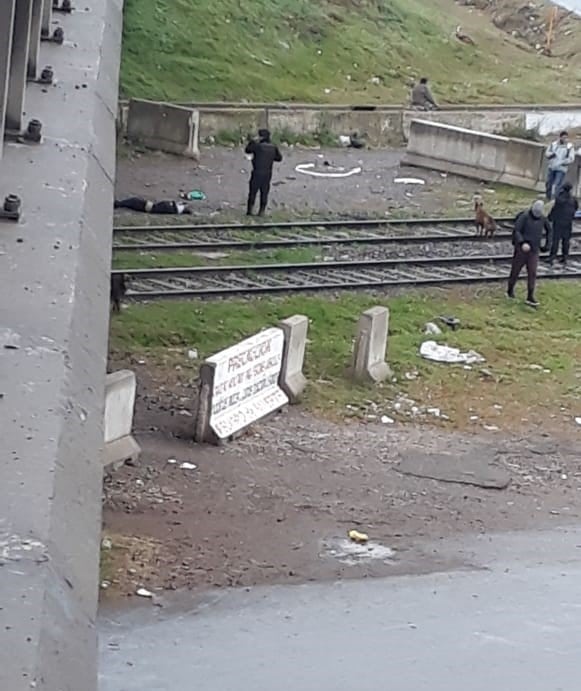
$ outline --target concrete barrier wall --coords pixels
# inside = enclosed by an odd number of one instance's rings
[[[314,135],[324,130],[336,136],[357,132],[366,137],[368,144],[375,147],[399,145],[407,141],[411,121],[418,118],[487,133],[500,133],[511,128],[539,129],[543,135],[568,127],[581,126],[581,105],[547,106],[511,106],[447,107],[435,112],[419,112],[395,106],[354,106],[299,104],[235,104],[199,103],[182,106],[199,112],[199,137],[202,142],[211,142],[213,138],[222,138],[226,134],[233,139],[242,139],[250,132],[254,132],[260,127],[268,126],[273,132],[284,132],[298,137]],[[120,106],[118,123],[120,133],[126,133],[129,107],[126,102]]]
[[[132,100],[129,104],[127,119],[127,136],[129,140],[140,143],[149,148],[190,157],[199,157],[199,112],[193,109],[168,104],[142,100]]]
[[[428,168],[481,180],[510,184],[529,189],[542,190],[544,186],[545,166],[544,154],[545,146],[534,142],[516,139],[420,120],[415,120],[411,122],[410,136],[406,153],[403,160],[404,164]]]
[[[561,110],[543,110],[530,112],[525,114],[525,125],[526,129],[538,129],[539,133],[544,136],[564,130],[575,129],[581,127],[581,108],[574,110],[565,109]]]

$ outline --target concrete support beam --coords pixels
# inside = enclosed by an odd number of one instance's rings
[[[353,378],[361,382],[381,382],[391,376],[391,371],[385,360],[388,340],[389,318],[389,308],[377,306],[363,312],[358,323],[353,359]]]
[[[296,315],[280,321],[279,325],[284,334],[284,346],[282,363],[279,381],[279,386],[287,395],[291,404],[298,403],[307,384],[307,380],[303,373],[303,368],[309,321],[307,317],[302,315]]]
[[[9,82],[14,18],[15,12],[15,4],[16,0],[3,0],[0,4],[0,159],[2,156],[5,124]]]
[[[47,136],[43,146],[29,147],[7,144],[0,167],[0,200],[8,190],[22,198],[23,212],[17,227],[0,235],[0,284],[0,687],[1,691],[97,691],[97,639],[95,625],[98,595],[104,434],[103,424],[108,332],[113,190],[115,171],[115,132],[122,23],[122,0],[91,0],[66,19],[68,40],[62,47],[45,47],[59,80],[47,93],[29,86],[25,110],[42,118]],[[86,88],[78,89],[80,74]],[[26,77],[26,61],[21,72]]]
[[[41,35],[44,37],[48,37],[51,31],[52,17],[52,0],[44,0],[42,16]]]
[[[20,132],[23,128],[23,118],[24,104],[27,75],[33,0],[16,0],[10,67],[10,78],[9,83],[5,125],[7,129]]]
[[[27,78],[33,80],[37,78],[39,57],[40,53],[41,31],[44,2],[50,2],[50,0],[33,0],[32,9],[30,35],[30,42],[27,69]]]

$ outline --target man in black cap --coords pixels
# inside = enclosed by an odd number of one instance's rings
[[[551,246],[552,230],[551,224],[544,214],[544,204],[540,199],[533,203],[529,209],[522,212],[517,216],[512,238],[514,249],[511,271],[508,283],[507,294],[510,299],[515,297],[514,289],[522,268],[526,265],[527,269],[527,295],[526,304],[532,307],[538,307],[539,304],[535,297],[535,291],[539,253],[545,251]]]
[[[247,206],[247,215],[252,215],[256,199],[258,192],[260,195],[259,216],[264,215],[268,200],[272,175],[273,166],[275,162],[282,162],[282,156],[277,146],[271,142],[271,136],[269,130],[261,128],[258,132],[258,140],[250,140],[247,145],[245,151],[246,154],[252,155],[252,172],[249,183],[249,190]]]

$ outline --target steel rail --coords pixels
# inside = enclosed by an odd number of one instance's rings
[[[372,260],[338,261],[315,263],[257,265],[116,270],[113,274],[124,274],[129,281],[128,298],[138,300],[179,297],[212,297],[293,292],[332,291],[352,289],[374,289],[386,287],[455,284],[498,281],[507,278],[512,256],[487,256],[480,255],[432,258],[407,258]],[[568,269],[555,271],[543,264],[539,267],[539,276],[551,279],[581,278],[581,252],[570,256]]]

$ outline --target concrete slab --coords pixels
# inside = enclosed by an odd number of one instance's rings
[[[406,453],[396,468],[402,474],[452,483],[472,485],[488,489],[505,489],[510,482],[510,475],[487,458],[472,453],[460,456],[444,454],[429,454],[419,451]]]
[[[358,323],[353,356],[353,365],[352,372],[355,379],[362,382],[369,381],[377,383],[385,380],[391,375],[391,371],[385,360],[387,348],[389,325],[389,308],[380,306],[375,306],[363,312]]]
[[[291,404],[295,404],[299,402],[307,384],[307,380],[303,373],[303,369],[309,322],[308,317],[301,315],[294,315],[278,323],[284,334],[284,349],[279,384],[288,397]]]
[[[31,83],[26,92],[27,111],[43,120],[45,137],[42,146],[6,145],[0,171],[0,193],[17,193],[23,200],[23,213],[19,224],[0,222],[0,326],[18,335],[17,348],[0,349],[2,450],[0,456],[0,553],[5,564],[0,568],[0,688],[13,691],[82,689],[96,690],[96,615],[102,478],[103,414],[107,337],[114,167],[108,166],[106,150],[114,162],[116,95],[103,105],[101,81],[116,82],[120,55],[121,0],[93,0],[90,12],[79,12],[67,17],[67,43],[60,47],[43,43],[40,50],[42,63],[53,65],[59,81],[48,90]]]

